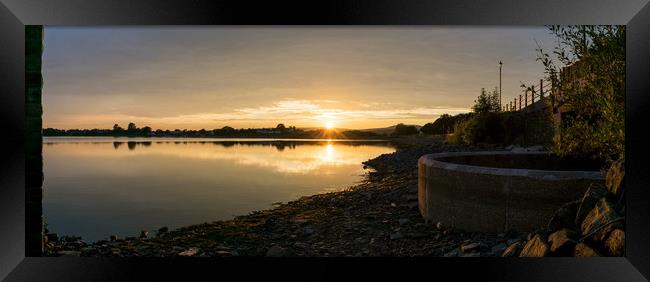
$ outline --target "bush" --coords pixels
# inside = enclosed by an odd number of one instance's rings
[[[467,120],[471,117],[472,113],[468,113],[464,114],[460,114],[453,116],[446,114],[442,115],[432,123],[428,123],[423,126],[420,130],[421,133],[433,135],[438,134],[446,134],[453,133],[457,125],[458,124]]]
[[[505,145],[516,144],[525,146],[534,145],[542,145],[546,147],[552,147],[555,133],[555,127],[550,109],[532,113],[514,112],[493,113],[489,112],[475,115],[470,119],[457,125],[453,134],[447,137],[447,142],[452,143],[474,145],[480,143],[485,143],[501,145]]]

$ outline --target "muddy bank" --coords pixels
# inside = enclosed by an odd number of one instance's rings
[[[424,154],[439,152],[477,150],[487,149],[444,145],[430,140],[411,140],[400,145],[396,153],[381,155],[363,164],[375,170],[367,175],[362,183],[348,188],[343,191],[303,197],[268,210],[257,211],[229,220],[193,225],[169,231],[165,230],[143,234],[138,238],[113,238],[109,241],[85,242],[78,238],[50,238],[45,251],[48,256],[70,255],[75,256],[196,256],[200,257],[225,256],[501,256],[506,248],[516,242],[526,240],[526,234],[491,234],[465,233],[432,223],[426,224],[417,210],[417,159]]]

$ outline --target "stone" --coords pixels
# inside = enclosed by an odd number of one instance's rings
[[[164,234],[168,232],[168,227],[161,227],[160,229],[159,227],[157,234],[160,235]]]
[[[442,222],[438,222],[436,223],[436,227],[438,230],[442,230],[444,227],[443,223]]]
[[[115,235],[110,235],[109,239],[112,243],[113,242],[118,240],[118,237]]]
[[[550,244],[550,251],[559,256],[572,256],[573,249],[577,243],[575,240],[577,235],[576,233],[570,230],[565,228],[565,229],[560,230],[553,233],[548,237],[548,241]]]
[[[289,248],[284,248],[277,245],[273,245],[272,247],[268,249],[266,253],[266,257],[284,257],[291,256],[293,253],[291,249]]]
[[[504,243],[501,243],[496,245],[491,248],[491,252],[495,255],[499,256],[500,255],[506,250],[508,246]]]
[[[399,232],[394,232],[396,233],[391,233],[389,236],[391,240],[403,239],[401,238],[405,237]]]
[[[468,243],[470,244],[466,244],[462,246],[461,247],[461,251],[464,253],[472,251],[477,250],[479,249],[480,245],[479,243]]]
[[[307,235],[312,235],[314,232],[313,228],[309,227],[305,227],[304,230],[304,234]]]
[[[520,257],[544,257],[548,255],[550,251],[549,247],[545,240],[538,234],[535,234],[531,240],[529,240],[520,253]]]
[[[199,251],[199,249],[195,247],[192,247],[182,252],[178,253],[179,256],[192,256],[196,255]]]
[[[614,229],[610,234],[608,238],[605,242],[604,246],[609,255],[614,256],[624,256],[625,252],[625,232],[620,229]]]
[[[520,242],[517,242],[510,244],[503,252],[501,255],[503,257],[514,257],[518,256],[521,250],[521,244]]]
[[[624,160],[618,160],[613,162],[608,171],[606,177],[606,186],[607,190],[615,196],[618,197],[620,196],[623,190],[624,184],[625,169]]]
[[[533,146],[528,147],[527,146],[526,151],[531,152],[537,152],[544,151],[544,147],[540,145],[535,145]]]
[[[400,218],[398,221],[398,222],[400,225],[404,225],[408,223],[409,223],[410,220],[405,218]]]
[[[457,249],[453,249],[453,250],[444,254],[443,257],[458,257],[460,255],[460,251]]]
[[[230,252],[222,250],[220,250],[215,252],[216,255],[222,257],[229,257],[234,255]]]
[[[599,257],[601,256],[597,251],[586,244],[584,243],[578,243],[575,247],[573,254],[573,256],[578,257]]]
[[[591,185],[585,193],[580,201],[576,215],[575,222],[576,226],[580,227],[583,221],[589,212],[593,209],[600,198],[605,197],[607,192],[605,187],[598,185]]]
[[[296,248],[303,249],[308,249],[310,245],[306,243],[299,242],[295,242],[293,246]]]
[[[142,230],[140,233],[139,238],[142,239],[146,239],[148,236],[148,231],[146,230]]]
[[[611,203],[606,198],[602,198],[589,213],[581,225],[582,236],[589,236],[590,239],[596,242],[604,242],[610,232],[617,228],[622,229],[623,227],[621,219],[622,219],[613,208]]]
[[[557,231],[564,228],[575,229],[576,225],[575,220],[578,209],[580,205],[581,201],[580,200],[566,203],[559,208],[554,214],[549,221],[547,225],[547,229],[551,232]]]

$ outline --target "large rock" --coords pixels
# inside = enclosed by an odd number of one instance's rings
[[[582,223],[581,228],[582,236],[587,236],[592,240],[596,242],[604,242],[610,233],[615,229],[623,229],[621,218],[613,208],[611,203],[605,198],[601,198]]]
[[[625,171],[624,160],[618,160],[613,163],[609,169],[606,176],[606,186],[607,190],[617,197],[621,195],[624,185],[624,181]]]
[[[576,229],[576,225],[575,220],[577,212],[580,206],[581,202],[579,199],[578,201],[570,202],[563,205],[556,211],[549,221],[547,225],[548,231],[552,232],[560,230],[564,228],[572,229]]]
[[[614,256],[624,256],[625,252],[625,232],[620,229],[614,229],[610,234],[608,238],[605,242],[605,249],[609,255]]]
[[[601,256],[597,251],[586,244],[584,243],[578,243],[575,248],[574,251],[573,255],[576,257],[597,257]]]
[[[572,253],[577,242],[575,241],[577,234],[570,230],[565,228],[565,229],[560,230],[553,233],[549,236],[548,240],[550,244],[550,251],[559,256],[572,256]]]
[[[519,242],[515,242],[511,244],[503,251],[504,252],[500,255],[503,257],[514,257],[518,256],[521,250],[521,243]]]
[[[520,257],[544,257],[548,255],[550,251],[550,249],[545,239],[544,239],[539,235],[534,235],[531,240],[527,242],[520,254]]]
[[[607,192],[606,188],[600,185],[591,185],[585,193],[580,201],[575,218],[575,222],[576,226],[580,227],[583,221],[588,214],[595,206],[598,201],[602,198],[606,196]]]

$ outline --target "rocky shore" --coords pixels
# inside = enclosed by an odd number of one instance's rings
[[[496,148],[452,146],[430,141],[403,142],[395,153],[385,154],[364,162],[364,165],[375,170],[367,174],[363,182],[342,191],[303,197],[294,201],[280,204],[273,209],[258,211],[229,220],[194,225],[172,230],[162,229],[151,233],[144,231],[137,237],[118,238],[112,235],[110,240],[87,243],[79,238],[46,236],[45,256],[72,256],[165,257],[183,256],[204,257],[258,256],[277,257],[305,256],[309,257],[410,256],[476,257],[515,256],[534,254],[527,249],[534,249],[531,242],[539,239],[550,251],[542,251],[543,255],[549,255],[553,246],[548,243],[548,231],[537,234],[515,233],[503,234],[465,233],[434,223],[425,223],[418,210],[417,197],[417,159],[424,154],[441,152],[483,150]]]

